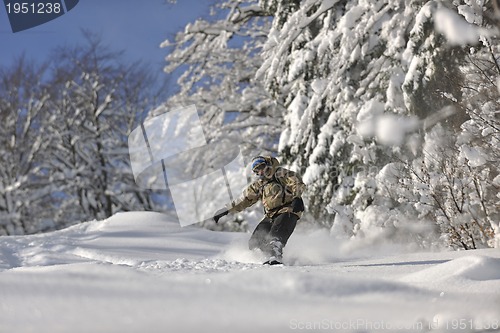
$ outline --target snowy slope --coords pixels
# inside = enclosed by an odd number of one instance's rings
[[[104,221],[87,222],[61,231],[41,235],[0,238],[0,332],[122,332],[278,332],[319,330],[363,332],[391,331],[396,332],[438,332],[456,328],[461,332],[481,331],[490,328],[500,332],[500,250],[429,253],[397,253],[397,246],[373,247],[348,251],[321,232],[294,234],[290,240],[285,258],[290,265],[285,267],[268,267],[258,264],[262,258],[245,250],[248,234],[212,232],[191,227],[181,228],[168,216],[152,213],[123,213]]]

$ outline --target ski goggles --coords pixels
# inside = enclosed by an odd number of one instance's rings
[[[262,163],[257,165],[252,169],[255,174],[261,174],[265,169],[267,165],[266,163]]]
[[[255,174],[257,171],[261,171],[264,170],[267,165],[267,161],[262,157],[256,157],[252,163],[252,170]]]

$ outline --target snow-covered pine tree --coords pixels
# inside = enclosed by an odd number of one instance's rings
[[[332,228],[332,233],[350,236],[367,234],[374,227],[429,245],[441,234],[450,241],[453,230],[442,218],[446,210],[457,203],[456,191],[465,190],[464,198],[476,196],[476,209],[482,210],[486,221],[494,220],[498,197],[491,196],[498,183],[497,170],[491,169],[485,179],[471,175],[484,175],[473,168],[467,171],[457,165],[467,160],[466,149],[474,155],[483,156],[477,149],[473,151],[463,142],[473,132],[482,134],[489,161],[498,161],[493,144],[497,109],[490,101],[496,97],[476,98],[472,92],[484,89],[467,81],[482,73],[495,70],[497,61],[492,60],[487,70],[483,69],[486,46],[476,52],[476,65],[463,43],[449,43],[450,36],[437,25],[437,14],[448,12],[459,13],[476,25],[474,10],[486,14],[492,2],[393,0],[366,1],[362,0],[306,0],[302,1],[260,0],[257,7],[252,1],[250,12],[273,16],[264,44],[261,35],[257,35],[259,42],[246,40],[252,51],[244,54],[258,61],[248,63],[259,67],[245,72],[253,83],[267,90],[266,96],[285,109],[285,125],[280,137],[279,152],[290,164],[301,172],[308,184],[309,210],[317,222]],[[181,92],[173,101],[206,105],[208,118],[217,128],[223,124],[222,115],[227,111],[224,97],[228,91],[232,102],[241,99],[242,91],[230,86],[241,77],[233,73],[239,61],[219,53],[226,50],[230,36],[242,27],[227,19],[213,23],[199,21],[177,36],[178,44],[167,68],[186,70],[180,80]],[[455,190],[439,193],[445,210],[440,209],[441,201],[429,203],[428,182],[436,181]],[[449,149],[439,155],[442,162],[449,155],[447,163],[429,162],[429,146],[445,140]],[[449,24],[465,34],[452,36],[466,39],[465,44],[477,37],[481,30],[463,30],[454,16]],[[454,179],[461,176],[468,177],[470,183],[454,187]],[[228,1],[221,7],[237,9],[244,1]],[[451,213],[449,221],[461,228],[459,215]],[[490,232],[486,228],[479,243],[492,243],[484,235]],[[476,237],[481,233],[465,231],[463,237]],[[215,60],[210,58],[208,49],[215,49]],[[491,59],[496,59],[496,51],[489,47]],[[479,107],[488,115],[477,116]],[[230,124],[237,127],[240,117]],[[222,66],[226,60],[232,63],[226,67]],[[491,231],[498,225],[490,223]],[[225,106],[218,109],[211,104]],[[457,139],[458,131],[464,132]]]
[[[195,105],[201,120],[207,143],[221,143],[216,151],[205,151],[203,156],[192,156],[192,161],[187,162],[186,168],[198,168],[202,165],[211,166],[225,152],[238,148],[248,161],[253,155],[267,153],[276,154],[280,132],[282,128],[284,107],[267,92],[260,81],[255,79],[255,74],[262,63],[261,50],[269,31],[272,13],[258,6],[258,0],[229,0],[214,6],[210,17],[196,20],[175,36],[175,41],[165,41],[162,45],[169,49],[165,71],[179,77],[177,82],[180,90],[165,103],[168,109],[177,109],[181,106]],[[204,223],[206,228],[230,230],[246,230],[246,220],[237,215],[235,220],[228,223],[216,225],[211,220]],[[206,204],[210,198],[197,198],[200,202],[196,209],[216,211]],[[234,175],[240,179],[246,175]]]
[[[265,4],[274,6],[278,12],[267,43],[264,47],[264,63],[258,73],[270,91],[284,100],[287,107],[286,128],[281,138],[280,149],[289,160],[301,168],[309,185],[310,209],[317,219],[329,225],[333,223],[334,216],[349,215],[352,223],[355,212],[364,209],[373,203],[376,188],[374,177],[384,164],[398,156],[400,152],[382,146],[357,128],[357,123],[370,121],[383,114],[407,114],[402,88],[409,63],[419,50],[406,51],[409,38],[408,32],[415,23],[415,12],[419,12],[421,1],[305,1],[291,7],[288,2],[276,0]],[[349,233],[354,228],[346,225]]]
[[[489,1],[475,3],[466,2],[458,6],[458,11],[467,22],[483,29],[479,37],[479,42],[470,46],[464,44],[464,49],[468,51],[466,61],[461,68],[464,76],[464,84],[461,88],[462,98],[461,106],[468,116],[468,120],[463,123],[456,144],[457,157],[468,180],[468,189],[467,208],[464,214],[469,216],[465,221],[474,234],[477,243],[494,247],[500,247],[500,171],[499,165],[500,157],[500,91],[499,87],[500,73],[500,40],[494,32],[498,32],[498,20],[490,14],[494,12],[494,2]]]
[[[267,37],[271,13],[258,6],[258,0],[228,0],[212,8],[212,16],[206,19],[199,19],[185,27],[184,31],[179,32],[173,42],[167,40],[161,45],[170,49],[165,69],[166,73],[180,74],[177,82],[180,90],[166,102],[169,108],[179,108],[179,106],[196,105],[208,141],[231,138],[235,143],[239,142],[246,156],[262,152],[276,152],[278,139],[281,128],[283,107],[272,99],[259,81],[254,79],[255,73],[262,63],[261,48]]]
[[[456,4],[457,10],[442,9],[439,25],[443,20],[454,23],[442,30],[449,44],[458,45],[459,51],[455,53],[455,61],[460,66],[451,66],[456,74],[449,76],[449,68],[439,70],[455,89],[446,91],[435,90],[434,94],[444,103],[455,106],[460,111],[451,122],[446,121],[428,130],[425,136],[421,154],[407,164],[408,176],[400,179],[400,201],[412,204],[419,213],[418,218],[434,221],[439,228],[443,244],[456,248],[471,249],[486,246],[498,247],[498,210],[500,206],[497,181],[499,156],[498,151],[499,132],[498,121],[493,114],[498,111],[498,92],[495,81],[498,74],[498,42],[491,34],[493,24],[484,22],[485,13],[491,13],[491,3],[483,7],[482,3],[465,2]],[[449,62],[434,62],[434,67],[449,65]],[[470,47],[469,42],[476,46]]]
[[[300,168],[309,187],[309,209],[317,220],[349,235],[360,233],[360,229],[372,227],[394,227],[399,221],[417,219],[413,207],[383,193],[380,174],[384,167],[394,162],[410,161],[419,153],[421,133],[434,122],[438,111],[447,105],[460,103],[462,77],[459,70],[465,55],[463,47],[446,45],[446,39],[434,29],[434,13],[441,7],[454,5],[436,1],[395,1],[383,0],[373,1],[311,0],[296,2],[270,0],[261,2],[262,7],[276,10],[275,19],[263,52],[264,62],[257,74],[268,90],[287,107],[286,126],[280,141],[280,150],[289,161]],[[458,108],[449,125],[457,129],[466,118],[463,109]],[[453,104],[446,96],[455,96]]]

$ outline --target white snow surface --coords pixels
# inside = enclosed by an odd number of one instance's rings
[[[49,332],[279,332],[318,330],[356,332],[440,332],[460,327],[459,332],[498,331],[500,316],[500,251],[493,249],[456,252],[413,252],[406,246],[389,243],[366,244],[334,239],[325,231],[313,231],[298,227],[287,245],[284,260],[287,265],[280,267],[261,266],[262,257],[245,249],[249,234],[213,232],[192,226],[181,228],[173,218],[161,213],[120,213],[106,220],[83,223],[61,231],[37,235],[14,237],[0,237],[0,333]]]

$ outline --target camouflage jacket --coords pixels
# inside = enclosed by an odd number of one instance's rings
[[[253,205],[261,199],[267,217],[272,218],[279,214],[292,211],[291,203],[294,198],[300,197],[305,189],[305,186],[300,177],[294,172],[281,167],[277,159],[270,157],[265,157],[271,162],[272,168],[271,173],[272,177],[268,179],[258,179],[249,185],[244,191],[241,197],[231,202],[227,207],[230,213],[239,212]],[[302,213],[294,213],[300,217]]]

